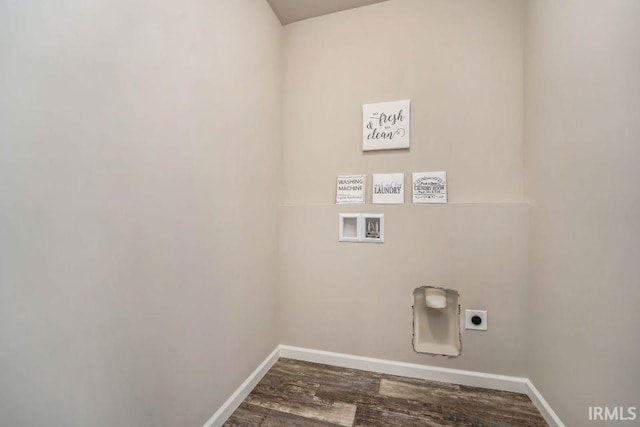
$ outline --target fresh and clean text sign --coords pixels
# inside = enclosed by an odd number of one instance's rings
[[[363,140],[362,147],[363,151],[410,148],[410,100],[402,100],[398,101],[363,105]]]
[[[350,175],[346,176],[337,176],[336,201],[337,204],[357,203],[365,203],[365,195],[366,175]]]

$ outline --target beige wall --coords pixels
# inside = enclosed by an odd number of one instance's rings
[[[530,377],[567,425],[584,425],[588,405],[637,405],[640,349],[634,331],[637,323],[640,194],[638,184],[640,85],[638,2],[632,1],[395,0],[281,27],[264,0],[223,0],[211,2],[63,2],[0,3],[0,383],[0,425],[94,426],[201,425],[278,343],[435,365]],[[414,353],[411,346],[412,290],[427,283],[460,290],[462,307],[489,310],[489,332],[463,332],[463,356],[451,359]],[[335,206],[335,175],[365,173],[373,172],[448,171],[449,205],[427,206],[403,205],[368,205]],[[361,103],[411,98],[412,144],[411,150],[361,153]],[[385,212],[387,238],[383,245],[337,243],[338,212]]]
[[[640,3],[632,0],[575,0],[570,1],[538,0],[526,3],[526,153],[528,190],[532,206],[530,321],[529,376],[568,426],[599,425],[587,421],[589,406],[638,406],[640,393],[640,345],[638,338],[640,288],[638,284],[640,244],[640,119]]]
[[[334,203],[334,181],[337,174],[434,170],[447,170],[451,188],[449,201],[456,203],[479,202],[510,202],[523,200],[522,116],[523,106],[522,70],[523,52],[522,2],[507,0],[454,1],[438,0],[395,0],[292,24],[285,27],[284,106],[284,201],[285,205],[328,204]],[[365,103],[411,98],[411,150],[362,153],[361,148],[361,105]]]
[[[395,0],[285,26],[284,78],[284,204],[281,211],[282,278],[279,283],[279,325],[281,343],[413,362],[525,376],[524,327],[527,256],[528,207],[523,201],[522,119],[523,113],[523,3],[519,1],[454,1]],[[459,290],[463,307],[489,310],[489,332],[463,332],[462,357],[454,359],[417,354],[412,350],[412,289],[425,284],[443,285]],[[406,195],[407,204],[401,206],[361,205],[335,206],[335,177],[339,174],[367,173],[370,185],[371,173],[404,172],[447,170],[450,204],[443,206],[411,206],[409,190]],[[361,152],[361,105],[365,103],[411,98],[411,147],[410,151]],[[338,212],[385,212],[386,240],[382,245],[337,243]]]
[[[280,178],[281,28],[265,0],[188,1],[66,1],[0,2],[0,331],[0,425],[8,426],[201,426],[276,345],[274,310],[275,247]]]

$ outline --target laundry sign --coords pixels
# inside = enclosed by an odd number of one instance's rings
[[[447,194],[446,171],[441,171],[439,172],[430,172],[412,173],[413,202],[415,204],[430,203],[447,203]]]
[[[410,144],[410,100],[403,100],[390,102],[370,104],[363,104],[363,124],[362,147],[363,151],[395,149],[409,148]]]
[[[372,203],[377,204],[404,204],[404,173],[394,173],[392,174],[373,174],[372,183]]]
[[[346,175],[337,177],[336,198],[336,204],[361,203],[365,203],[365,195],[366,175]]]

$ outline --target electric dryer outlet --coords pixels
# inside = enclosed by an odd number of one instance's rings
[[[488,319],[487,318],[487,310],[476,310],[466,309],[465,312],[465,328],[468,330],[477,330],[486,331]]]

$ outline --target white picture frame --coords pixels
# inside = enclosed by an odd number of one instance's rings
[[[405,191],[404,180],[404,173],[393,173],[389,174],[373,174],[372,181],[372,204],[404,204],[404,195]]]
[[[410,100],[403,100],[388,102],[368,104],[363,104],[362,109],[362,116],[363,120],[362,129],[362,150],[365,151],[397,149],[405,149],[410,147]]]
[[[412,174],[412,182],[413,204],[443,204],[448,202],[447,191],[446,171],[440,171],[436,172],[420,172]]]
[[[364,175],[345,175],[337,176],[336,181],[336,204],[365,204],[366,188],[366,174]]]

